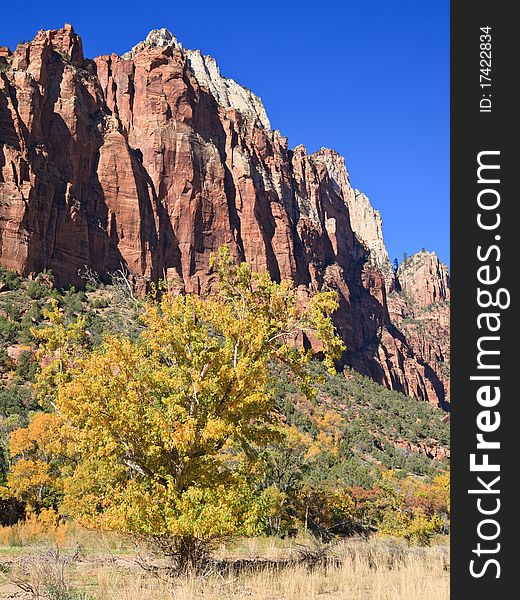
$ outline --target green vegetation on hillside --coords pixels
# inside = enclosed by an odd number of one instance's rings
[[[365,534],[377,530],[422,542],[446,528],[449,511],[447,460],[432,460],[431,455],[443,456],[449,444],[449,427],[443,420],[444,414],[436,408],[385,388],[347,368],[343,373],[332,375],[322,362],[313,361],[306,366],[303,389],[290,374],[291,369],[272,359],[265,389],[272,410],[270,419],[279,424],[282,435],[252,438],[242,437],[241,447],[252,461],[248,476],[248,495],[261,500],[257,507],[255,533],[286,536],[303,529],[328,540],[335,535]],[[67,440],[61,439],[57,458],[55,436],[55,402],[48,393],[45,402],[37,398],[34,387],[42,366],[48,370],[53,361],[64,365],[63,337],[74,331],[77,359],[85,353],[98,353],[108,339],[118,340],[123,336],[138,349],[148,326],[142,316],[151,310],[150,301],[136,300],[126,281],[116,279],[108,286],[90,278],[82,289],[56,290],[50,273],[43,273],[31,281],[18,277],[14,272],[2,269],[0,278],[0,506],[17,505],[17,516],[23,518],[23,506],[31,519],[59,520],[70,517],[73,511],[62,507],[67,494],[62,478],[78,467],[78,457],[64,459]],[[208,322],[206,344],[216,344],[214,351],[219,349],[217,330]],[[36,349],[55,335],[51,354]],[[86,379],[76,391],[78,398],[85,394]],[[285,363],[297,367],[290,351]],[[209,497],[201,497],[197,501],[208,508]],[[279,298],[290,297],[290,288],[284,288]],[[166,328],[166,321],[156,334]]]
[[[332,376],[327,374],[320,363],[316,361],[313,365],[314,377],[320,381],[318,394],[311,405],[298,393],[294,385],[283,373],[278,373],[276,391],[277,403],[289,422],[316,438],[320,430],[315,418],[310,417],[309,413],[322,414],[327,411],[337,412],[344,419],[338,453],[331,466],[330,477],[340,468],[342,480],[349,485],[371,486],[378,477],[379,469],[374,469],[375,464],[387,469],[398,469],[404,475],[433,476],[447,468],[447,460],[433,460],[427,456],[428,449],[447,449],[449,445],[449,426],[442,421],[446,414],[426,402],[419,402],[400,393],[387,389],[347,367],[343,373]],[[418,450],[424,448],[424,452],[412,451],[406,448],[408,444]]]

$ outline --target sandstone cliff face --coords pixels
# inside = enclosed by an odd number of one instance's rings
[[[58,31],[41,31],[32,42],[19,45],[13,53],[4,50],[0,67],[0,262],[25,275],[52,268],[59,284],[78,283],[85,265],[102,275],[125,267],[139,285],[165,277],[189,292],[206,293],[215,282],[209,263],[210,253],[226,243],[236,258],[249,261],[255,270],[268,271],[274,279],[289,278],[304,289],[336,288],[340,297],[340,309],[335,316],[337,328],[347,345],[346,362],[389,387],[437,404],[444,404],[445,390],[437,372],[416,351],[389,316],[387,296],[394,290],[394,277],[382,239],[381,218],[363,194],[352,188],[342,157],[328,148],[309,155],[302,146],[289,150],[286,138],[272,130],[260,98],[221,74],[212,58],[184,48],[167,30],[156,30],[125,55],[100,56],[91,62],[83,57],[81,40],[69,25]],[[413,277],[403,275],[403,286],[423,302],[446,293],[448,281],[427,284],[424,291]],[[423,277],[438,275],[426,269]]]
[[[390,295],[388,301],[390,317],[403,333],[418,360],[432,368],[443,385],[448,403],[450,399],[449,389],[450,357],[450,286],[448,269],[446,265],[440,262],[437,256],[433,253],[422,251],[406,259],[399,267],[396,274],[396,291]]]
[[[448,269],[446,265],[441,262],[435,254],[422,250],[404,261],[398,268],[397,276],[399,280],[399,287],[413,304],[420,307],[425,307],[435,303],[442,303],[450,300],[450,283]]]

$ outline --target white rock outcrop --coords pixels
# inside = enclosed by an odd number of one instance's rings
[[[352,228],[357,237],[367,246],[370,251],[370,258],[381,271],[386,275],[393,271],[384,241],[382,227],[382,218],[380,212],[373,208],[368,197],[357,189],[353,189],[354,193],[348,200]]]
[[[246,118],[258,120],[265,129],[270,130],[271,126],[261,99],[255,94],[232,79],[226,78],[221,75],[220,70],[214,58],[208,55],[204,55],[198,50],[187,50],[186,52],[190,66],[199,84],[211,93],[219,105],[226,109],[233,109],[238,111]]]
[[[145,48],[150,47],[165,47],[172,46],[182,51],[182,45],[174,35],[166,28],[161,28],[159,29],[155,29],[150,32],[145,39],[137,44],[129,51],[121,55],[122,58],[126,60],[132,59],[136,54]]]
[[[357,189],[352,188],[343,157],[333,150],[323,148],[312,155],[314,161],[319,161],[326,166],[328,175],[337,194],[342,197],[349,210],[351,227],[358,240],[369,250],[369,259],[384,275],[388,284],[393,277],[393,270],[384,241],[382,227],[382,218],[380,212],[373,208],[368,197]]]
[[[271,126],[261,99],[255,94],[232,79],[226,78],[221,75],[220,70],[214,58],[208,55],[204,55],[198,50],[184,50],[182,45],[174,35],[166,28],[153,29],[147,36],[145,40],[135,45],[132,49],[121,56],[125,60],[131,59],[139,52],[148,47],[166,47],[171,46],[185,53],[190,67],[194,74],[200,86],[208,90],[220,106],[227,110],[237,110],[244,118],[260,123],[264,129],[270,130]]]

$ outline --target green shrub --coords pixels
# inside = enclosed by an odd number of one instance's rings
[[[9,345],[17,342],[20,329],[20,324],[10,319],[0,315],[0,336],[1,344],[5,347]]]
[[[63,293],[61,301],[66,315],[68,316],[72,316],[80,314],[84,311],[84,303],[86,299],[86,294],[82,291],[77,291],[75,287],[71,287]]]
[[[37,409],[38,405],[34,396],[32,386],[19,384],[0,385],[0,418],[6,418],[13,415],[21,415],[24,419],[29,412]]]
[[[0,281],[6,286],[8,290],[13,291],[19,289],[22,283],[23,279],[13,270],[0,266]]]
[[[28,297],[35,300],[43,299],[49,297],[51,290],[47,285],[43,284],[39,280],[34,280],[28,282],[26,290]]]
[[[23,351],[18,359],[18,363],[15,372],[17,379],[23,382],[30,382],[34,381],[35,376],[38,369],[38,365],[35,359],[33,352],[29,351]]]
[[[107,308],[110,304],[107,298],[94,298],[91,304],[92,308],[97,309],[102,309]]]

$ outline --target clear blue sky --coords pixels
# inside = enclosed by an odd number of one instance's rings
[[[58,28],[68,21],[82,37],[87,57],[113,52],[122,53],[144,38],[151,28],[168,27],[187,48],[198,48],[216,58],[223,74],[254,90],[264,101],[272,126],[288,136],[291,148],[303,142],[311,152],[323,146],[333,148],[345,156],[353,185],[367,194],[383,216],[384,233],[391,260],[422,249],[435,250],[443,261],[449,262],[449,0],[408,1],[404,0],[331,0],[321,3],[304,0],[267,0],[249,1],[221,0],[124,2],[117,0],[74,2],[24,2],[21,9],[13,2],[3,3],[0,24],[0,43],[15,47],[18,41],[32,39],[38,29]]]

